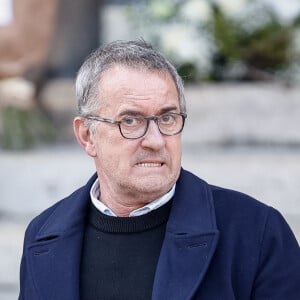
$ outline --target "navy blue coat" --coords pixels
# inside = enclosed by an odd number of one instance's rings
[[[197,299],[206,300],[246,299],[300,300],[300,249],[292,232],[282,216],[275,210],[241,193],[209,185],[189,172],[182,170],[176,186],[176,191],[156,272],[153,289],[153,300]],[[86,212],[90,198],[89,194],[90,188],[96,177],[94,175],[86,185],[45,211],[31,222],[26,230],[20,276],[20,299],[31,300],[79,300],[79,281],[81,249]]]

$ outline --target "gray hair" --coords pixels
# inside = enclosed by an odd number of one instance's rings
[[[152,46],[143,40],[138,40],[136,41],[116,41],[99,48],[88,57],[79,70],[76,80],[76,95],[78,103],[78,112],[80,116],[84,116],[88,114],[92,114],[95,110],[99,109],[99,83],[101,75],[112,66],[117,64],[135,68],[140,68],[152,71],[158,71],[167,72],[172,76],[179,96],[179,103],[181,112],[186,112],[186,106],[184,92],[183,82],[176,69],[164,56],[152,48]]]

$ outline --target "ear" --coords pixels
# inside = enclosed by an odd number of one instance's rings
[[[95,146],[93,141],[93,137],[88,126],[85,124],[84,119],[80,117],[76,117],[73,122],[73,127],[74,133],[78,142],[88,155],[89,155],[95,158],[96,154]]]

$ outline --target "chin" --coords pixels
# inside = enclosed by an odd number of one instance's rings
[[[144,195],[150,195],[155,198],[154,199],[159,197],[163,195],[169,191],[172,187],[174,185],[175,181],[170,181],[166,182],[166,179],[160,178],[154,178],[156,179],[149,177],[151,178],[145,178],[145,180],[140,179],[132,186],[133,190],[138,191],[136,192],[141,193]]]

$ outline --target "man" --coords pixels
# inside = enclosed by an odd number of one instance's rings
[[[175,69],[164,57],[142,41],[125,42],[119,41],[100,48],[87,59],[81,68],[76,81],[79,115],[74,121],[74,131],[80,146],[94,159],[97,172],[86,185],[45,211],[31,222],[26,232],[21,268],[21,278],[20,299],[32,300],[57,299],[208,299],[279,299],[300,299],[300,250],[294,236],[281,215],[275,210],[243,194],[210,185],[181,168],[181,134],[186,116],[182,82]]]

